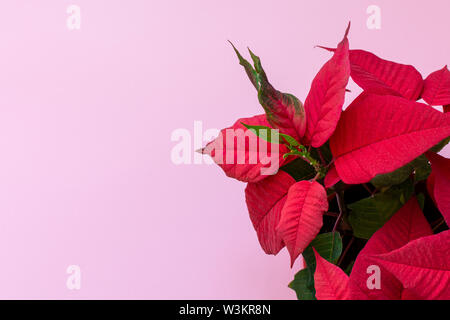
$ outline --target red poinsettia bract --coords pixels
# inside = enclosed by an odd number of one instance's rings
[[[323,47],[333,54],[313,79],[304,104],[294,95],[278,91],[270,82],[259,57],[249,50],[252,63],[246,60],[233,45],[235,52],[251,83],[255,89],[264,114],[238,120],[202,149],[202,153],[210,155],[229,177],[248,183],[245,194],[249,214],[261,246],[266,253],[275,255],[286,246],[291,258],[291,267],[301,254],[306,264],[290,285],[300,299],[450,299],[450,232],[447,227],[450,220],[450,160],[437,153],[450,141],[450,71],[445,67],[430,74],[425,80],[415,67],[383,59],[365,50],[351,50],[348,38],[350,24],[335,49]],[[349,78],[362,88],[363,92],[343,111]],[[432,106],[443,106],[441,111]]]

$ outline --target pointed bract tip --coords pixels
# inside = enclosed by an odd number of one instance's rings
[[[232,46],[235,51],[236,49],[233,43],[229,40],[227,40],[231,46]]]
[[[257,58],[258,58],[251,50],[248,46],[247,48],[248,50],[252,58],[252,59]]]
[[[206,148],[201,148],[194,151],[201,154],[204,154],[204,149]]]
[[[345,32],[344,38],[348,36],[350,29],[351,25],[351,21],[349,21],[347,28]]]
[[[239,52],[232,42],[230,40],[226,40],[229,42],[233,49],[240,58],[240,53]]]
[[[333,52],[337,49],[328,47],[323,46],[317,45],[313,47],[316,48],[320,48],[328,51]]]
[[[296,260],[291,258],[290,268],[292,269],[294,265],[295,261]]]

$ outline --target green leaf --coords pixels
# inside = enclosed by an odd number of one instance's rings
[[[348,205],[348,207],[351,211],[349,215],[349,222],[353,229],[355,238],[369,239],[377,230],[383,226],[385,222],[407,202],[413,193],[413,183],[409,180],[408,180],[400,185],[391,187],[384,192],[379,193],[373,196],[369,197]]]
[[[431,172],[431,168],[427,159],[423,154],[417,158],[404,166],[392,172],[384,174],[378,175],[371,180],[371,182],[375,187],[380,188],[401,184],[403,182],[415,171],[415,177],[417,181],[425,180]]]
[[[311,165],[301,158],[297,158],[291,162],[281,167],[280,169],[284,171],[293,177],[296,181],[309,180],[314,178],[316,174],[315,170]]]
[[[342,252],[342,240],[338,232],[330,232],[328,233],[319,234],[311,243],[309,246],[315,248],[318,253],[325,259],[330,262],[336,264]],[[312,254],[313,255],[307,258],[310,260],[314,257],[313,251],[311,249],[306,255]]]
[[[238,57],[240,65],[244,67],[246,73],[254,87],[258,90],[259,90],[259,86],[258,75],[251,64],[245,59],[244,59],[240,53],[231,42],[230,40],[229,42],[232,46],[235,52]]]
[[[273,129],[269,127],[265,126],[254,126],[241,123],[245,127],[253,132],[260,138],[271,143],[281,143],[285,142],[289,145],[293,147],[299,146],[300,145],[298,141],[294,138],[286,134],[281,133],[280,134],[278,129]]]
[[[336,263],[342,252],[342,240],[339,233],[333,232],[320,234],[316,237],[302,254],[306,264],[306,268],[299,271],[295,276],[293,281],[288,286],[295,291],[299,300],[315,300],[314,275],[316,264],[314,253],[312,248],[315,248],[318,253],[329,262]]]
[[[316,300],[315,296],[314,279],[313,273],[310,268],[306,268],[301,270],[294,276],[294,280],[289,284],[289,288],[295,291],[297,296],[298,300]]]
[[[414,170],[415,176],[415,181],[421,181],[426,180],[431,173],[431,166],[428,160],[425,156],[424,154],[413,161]]]

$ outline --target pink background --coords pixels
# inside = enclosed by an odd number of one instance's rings
[[[449,0],[419,1],[357,0],[349,1],[236,1],[218,1],[10,0],[0,4],[0,298],[233,298],[268,299],[295,298],[295,293],[286,287],[299,265],[291,271],[286,251],[275,257],[265,255],[260,248],[248,217],[243,192],[245,185],[225,177],[218,167],[205,165],[173,165],[169,154],[175,143],[169,139],[173,130],[183,128],[193,131],[193,120],[203,121],[204,129],[228,126],[240,117],[261,113],[255,93],[226,40],[230,38],[243,53],[247,44],[260,56],[272,82],[278,89],[293,93],[304,101],[312,78],[330,54],[312,47],[317,44],[333,46],[342,38],[347,22],[351,20],[350,44],[354,48],[366,48],[385,58],[414,65],[425,75],[450,63]],[[366,8],[371,4],[380,5],[382,12],[382,30],[368,30]],[[71,31],[66,28],[67,8],[71,3],[81,7],[81,31]],[[68,290],[66,268],[71,264],[80,265],[82,273],[81,290]],[[352,83],[350,99],[359,91]]]

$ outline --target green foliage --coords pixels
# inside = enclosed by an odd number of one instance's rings
[[[314,169],[311,165],[301,158],[298,158],[284,166],[279,169],[284,171],[290,175],[297,181],[308,180],[313,179],[316,173]]]
[[[403,182],[414,172],[416,181],[420,181],[426,179],[431,172],[431,168],[426,157],[422,155],[417,158],[411,162],[400,168],[392,172],[378,175],[371,180],[371,182],[374,186],[378,188],[387,187],[400,184]]]
[[[400,185],[391,187],[385,191],[353,203],[347,206],[351,211],[348,218],[350,224],[353,229],[355,238],[369,239],[377,230],[383,226],[385,222],[407,202],[412,195],[414,187],[412,181],[408,180]]]
[[[286,134],[280,133],[279,131],[266,126],[258,126],[248,125],[243,123],[241,124],[250,130],[257,135],[257,136],[265,141],[272,143],[285,143],[289,146],[295,147],[300,146],[299,142],[294,138]]]

